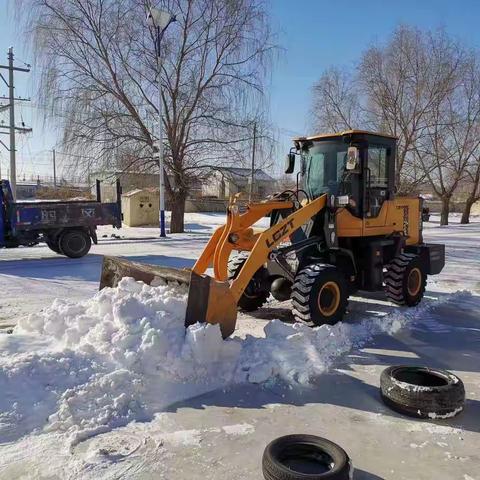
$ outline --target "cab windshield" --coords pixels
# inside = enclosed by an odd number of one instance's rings
[[[339,189],[345,169],[348,147],[345,143],[336,141],[322,141],[320,142],[315,142],[307,149],[302,151],[302,157],[304,172],[304,183],[305,189],[311,198],[315,198],[325,193],[339,195]]]

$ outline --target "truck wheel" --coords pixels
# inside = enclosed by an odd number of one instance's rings
[[[427,275],[418,255],[407,253],[402,253],[393,259],[393,260],[386,268],[386,272],[384,275],[385,289],[388,298],[399,305],[415,306],[420,302],[424,294],[426,285]]]
[[[269,291],[264,288],[262,284],[263,277],[267,274],[265,267],[261,267],[255,274],[247,286],[238,303],[238,309],[247,312],[254,311],[263,306],[266,302],[269,296]],[[228,263],[228,276],[229,280],[235,279],[238,275],[243,265],[248,257],[248,252],[242,252],[231,258]]]
[[[61,252],[59,247],[59,243],[52,240],[47,240],[46,243],[49,248],[53,251],[58,254],[59,254],[63,253]]]
[[[301,270],[296,277],[292,289],[292,298],[293,314],[296,320],[307,323],[312,323],[318,326],[325,324],[335,324],[342,319],[345,312],[348,300],[348,291],[346,279],[342,273],[333,265],[321,264],[311,264]]]
[[[89,235],[85,232],[81,230],[68,230],[62,234],[60,238],[59,245],[61,252],[68,257],[73,258],[78,258],[82,257],[88,253],[90,249],[91,245],[91,239]]]

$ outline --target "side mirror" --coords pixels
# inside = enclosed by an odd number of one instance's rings
[[[358,163],[359,157],[359,151],[357,147],[349,147],[348,150],[347,155],[346,170],[354,170],[356,167]]]
[[[290,152],[291,153],[287,154],[285,161],[285,170],[284,170],[286,174],[289,174],[293,173],[295,166],[295,154]]]

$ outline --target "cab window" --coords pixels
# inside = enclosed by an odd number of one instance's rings
[[[388,188],[388,182],[387,147],[377,147],[373,146],[368,148],[368,167],[370,171],[370,187],[377,188]]]

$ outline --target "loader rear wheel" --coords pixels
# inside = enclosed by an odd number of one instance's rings
[[[392,301],[400,305],[414,306],[418,304],[423,297],[425,291],[427,276],[424,268],[418,256],[410,253],[403,253],[394,258],[392,262],[386,267],[386,272],[384,276],[386,295]]]
[[[68,230],[63,233],[60,238],[59,242],[59,246],[62,253],[68,257],[73,258],[78,258],[82,257],[88,253],[91,247],[91,239],[89,235],[85,232],[81,230]]]
[[[268,274],[265,267],[261,267],[255,274],[249,283],[238,303],[238,309],[242,311],[249,312],[254,311],[263,306],[266,302],[269,296],[269,291],[264,286],[263,280]],[[248,252],[243,253],[243,252],[231,258],[228,263],[228,274],[229,280],[235,279],[238,275],[243,265],[248,257]]]
[[[292,290],[292,297],[293,314],[296,320],[307,323],[312,323],[318,326],[325,324],[335,324],[342,319],[346,309],[348,298],[348,291],[346,279],[342,273],[333,265],[319,264],[313,264],[304,268],[297,274]]]

